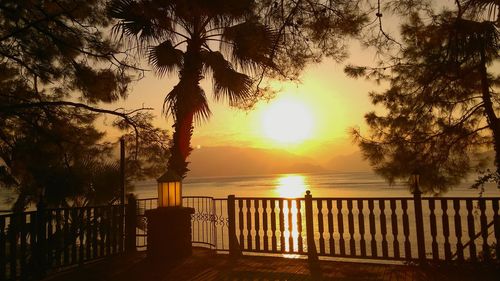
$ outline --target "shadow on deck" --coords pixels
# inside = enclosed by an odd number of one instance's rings
[[[205,249],[194,249],[193,256],[179,263],[155,262],[147,259],[144,253],[139,253],[108,258],[103,260],[48,277],[44,281],[61,281],[65,280],[78,281],[126,281],[130,280],[163,281],[169,280],[174,281],[190,280],[195,281],[216,280],[239,281],[276,281],[317,280],[354,281],[368,280],[381,281],[403,280],[414,281],[448,281],[471,280],[498,281],[500,277],[500,271],[496,268],[479,266],[457,266],[423,267],[403,265],[387,265],[362,263],[322,261],[311,263],[303,259],[290,259],[277,257],[243,256],[233,260],[227,255],[221,255]]]

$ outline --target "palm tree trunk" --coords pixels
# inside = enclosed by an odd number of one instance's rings
[[[190,154],[192,150],[190,145],[193,129],[193,123],[199,101],[200,101],[201,88],[199,86],[200,81],[203,77],[202,70],[203,65],[200,53],[201,45],[198,40],[192,39],[188,43],[186,52],[184,54],[184,65],[180,72],[180,80],[178,85],[182,92],[182,97],[178,97],[177,103],[174,107],[177,111],[175,115],[175,122],[174,126],[173,143],[170,149],[171,154],[168,163],[168,170],[174,172],[183,178],[185,178],[189,170],[187,167],[188,163],[187,158]]]
[[[491,96],[489,89],[489,81],[487,75],[486,63],[487,63],[484,45],[483,43],[480,50],[480,55],[481,61],[479,67],[481,82],[482,100],[483,98],[484,107],[487,118],[487,122],[493,136],[493,144],[495,152],[495,159],[496,173],[500,178],[500,119],[496,116],[492,101]],[[497,187],[500,188],[500,182],[497,182]]]

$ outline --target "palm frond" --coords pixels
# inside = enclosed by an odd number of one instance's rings
[[[230,105],[236,105],[244,101],[249,97],[253,80],[248,76],[233,69],[230,63],[226,60],[220,52],[202,51],[202,57],[206,70],[210,69],[212,71],[213,83],[213,90],[214,96],[217,101],[227,99]]]
[[[496,0],[462,0],[462,6],[465,7],[465,10],[474,17],[486,16],[488,18],[493,21],[500,21],[500,1]]]
[[[113,33],[120,33],[120,37],[124,36],[129,37],[136,38],[140,45],[147,45],[149,42],[160,39],[168,35],[172,35],[173,25],[168,7],[168,5],[162,5],[160,8],[155,1],[120,0],[112,0],[108,6],[108,14],[113,18],[118,19],[118,23],[113,28]]]
[[[268,27],[259,23],[254,20],[249,20],[242,23],[225,28],[222,35],[221,49],[229,53],[230,53],[232,61],[236,63],[238,67],[245,71],[253,71],[258,67],[274,67],[273,58],[272,59],[273,54],[276,50],[276,41],[277,37],[276,33]]]
[[[208,120],[211,114],[205,93],[198,84],[189,82],[191,81],[185,81],[181,79],[181,80],[164,99],[163,110],[166,114],[171,114],[175,121],[178,116],[183,116],[188,113],[192,113],[194,116],[195,122],[200,123],[203,121]]]
[[[169,40],[168,40],[156,46],[150,47],[148,56],[149,62],[159,76],[163,76],[171,73],[177,69],[182,68],[183,60],[183,52],[175,48]]]

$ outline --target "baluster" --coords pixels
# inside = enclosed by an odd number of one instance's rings
[[[264,199],[262,202],[263,214],[263,230],[264,234],[263,238],[264,246],[264,250],[265,252],[269,252],[268,229],[268,223],[267,204],[267,200]]]
[[[271,241],[272,251],[273,253],[277,252],[277,246],[276,227],[276,222],[275,203],[275,199],[271,199],[270,201],[271,215],[271,230],[272,232],[271,237]]]
[[[355,257],[356,253],[354,236],[354,222],[353,218],[354,218],[352,210],[353,206],[353,202],[352,199],[348,199],[347,201],[348,215],[348,227],[350,238],[349,242],[350,248],[350,255]]]
[[[79,243],[80,241],[79,248],[79,263],[83,263],[84,259],[84,213],[85,210],[83,208],[79,208],[78,211],[78,220],[79,238]]]
[[[382,200],[379,200],[380,218],[380,222],[382,238],[382,253],[383,257],[388,257],[388,243],[386,238],[387,232],[386,218],[385,211],[385,200],[381,199]]]
[[[396,211],[396,200],[392,199],[390,200],[391,216],[391,225],[393,237],[393,245],[394,257],[398,259],[400,258],[400,254],[398,236],[398,225]]]
[[[238,204],[239,212],[238,210],[239,230],[239,239],[241,250],[245,249],[244,248],[245,243],[244,242],[244,225],[243,206],[243,201],[242,199],[238,199]]]
[[[53,214],[51,210],[47,210],[46,212],[47,216],[45,221],[47,225],[47,234],[46,238],[47,240],[46,246],[47,244],[46,250],[47,252],[45,253],[47,258],[47,268],[52,268],[54,261],[54,255],[53,257],[54,251],[54,237],[52,219],[53,221]]]
[[[33,212],[29,214],[30,221],[30,225],[28,230],[30,234],[30,243],[29,249],[32,254],[29,263],[31,267],[35,268],[39,264],[38,253],[36,252],[38,248],[37,247],[37,238],[38,234],[37,223],[37,217],[38,217],[36,212]]]
[[[247,199],[246,202],[246,219],[248,235],[247,236],[247,249],[251,251],[253,248],[252,232],[252,228],[251,221],[252,221],[251,216],[251,200]]]
[[[488,243],[487,241],[488,237],[488,233],[487,218],[485,213],[486,203],[485,199],[484,198],[480,198],[478,202],[480,211],[480,216],[481,234],[483,242],[482,246],[482,250],[484,259],[489,259],[489,252],[490,252]]]
[[[492,205],[494,213],[493,215],[494,225],[494,233],[496,245],[496,255],[497,259],[500,259],[500,217],[498,212],[499,210],[499,200],[497,199],[492,199]]]
[[[69,226],[70,228],[69,217],[69,209],[64,209],[64,224],[63,229],[64,227],[63,234],[63,259],[64,265],[68,265],[70,260],[69,252],[70,242],[70,231]]]
[[[374,201],[373,199],[369,199],[368,201],[369,215],[369,221],[371,240],[371,256],[373,257],[377,257],[377,245],[375,237],[375,216],[373,211],[374,209]]]
[[[0,280],[6,280],[6,262],[7,264],[6,255],[6,241],[7,243],[5,227],[6,228],[6,222],[5,216],[0,216]]]
[[[337,200],[337,206],[338,212],[337,216],[338,222],[338,226],[340,238],[339,241],[340,255],[344,256],[345,254],[345,249],[344,230],[343,220],[342,207],[342,200],[338,199],[340,200]]]
[[[55,211],[55,220],[56,226],[55,224],[56,229],[55,242],[54,241],[55,248],[55,252],[54,257],[55,255],[55,262],[56,266],[60,266],[61,264],[61,245],[60,247],[62,240],[62,228],[61,209],[60,211],[59,209]]]
[[[18,223],[19,230],[20,250],[19,254],[20,266],[20,271],[21,279],[24,279],[26,275],[27,271],[27,267],[26,266],[27,264],[26,259],[28,252],[27,253],[26,232],[26,214],[20,214],[19,217],[20,220],[15,223]]]
[[[445,260],[450,262],[451,258],[451,247],[449,241],[450,230],[449,229],[449,221],[447,212],[448,206],[448,201],[445,199],[441,199],[441,208],[443,213],[442,216],[443,233],[444,237],[444,244]]]
[[[322,255],[326,254],[325,253],[325,243],[323,235],[324,231],[324,226],[322,210],[322,201],[323,200],[320,199],[316,200],[317,204],[318,214],[317,213],[318,222],[319,242],[319,253]]]
[[[297,215],[297,222],[298,240],[298,251],[299,253],[303,253],[303,245],[302,228],[302,224],[301,205],[301,199],[296,199]]]
[[[76,243],[77,237],[77,224],[78,226],[76,208],[72,208],[70,212],[71,216],[71,264],[73,264],[77,263],[77,247]]]
[[[99,209],[99,235],[100,239],[99,244],[99,256],[102,257],[105,255],[105,250],[106,246],[105,241],[106,230],[105,219],[105,209],[101,207]]]
[[[432,241],[431,245],[432,247],[432,251],[433,259],[435,260],[439,260],[438,246],[436,238],[437,234],[436,217],[434,212],[435,208],[435,199],[431,198],[429,198],[428,203],[429,203],[430,217],[430,226]]]
[[[279,206],[279,210],[280,232],[280,244],[281,252],[285,252],[285,247],[284,228],[284,220],[283,203],[283,199],[278,199]]]
[[[461,239],[462,235],[462,226],[460,214],[460,201],[459,199],[455,199],[453,200],[453,204],[454,212],[455,212],[454,216],[455,234],[457,239],[456,252],[459,261],[464,261],[463,246]]]
[[[401,201],[401,205],[403,213],[402,217],[403,221],[403,227],[404,241],[405,255],[405,259],[408,260],[412,258],[411,251],[411,246],[409,238],[410,233],[409,228],[409,219],[407,210],[408,208],[408,202],[406,198]]]
[[[15,225],[18,221],[19,214],[13,214],[10,219],[8,235],[9,243],[10,247],[9,252],[10,274],[11,278],[15,280],[17,276],[17,234],[15,230],[16,226]]]
[[[105,237],[106,235],[106,242],[105,240],[106,246],[106,256],[111,255],[111,226],[112,228],[111,222],[112,224],[111,217],[112,217],[111,210],[109,206],[106,206],[105,209],[105,216],[106,228],[106,232]]]
[[[358,215],[358,219],[360,238],[360,253],[362,257],[366,257],[366,242],[364,237],[365,231],[364,217],[363,210],[363,201],[364,200],[360,199],[357,202],[358,211],[359,211]]]
[[[292,200],[290,199],[287,200],[288,212],[288,223],[289,241],[289,250],[290,252],[294,252],[293,225],[292,206]]]
[[[334,235],[333,237],[334,232],[333,217],[332,206],[332,202],[331,198],[326,200],[327,204],[328,213],[327,215],[328,219],[329,237],[330,255],[335,255],[335,250]]]
[[[475,235],[475,229],[473,211],[473,203],[472,199],[466,199],[467,218],[468,232],[469,239],[470,243],[468,247],[469,247],[470,253],[470,259],[475,262],[477,257],[475,241],[473,240]]]
[[[255,199],[254,202],[254,207],[255,211],[254,215],[255,225],[255,230],[256,234],[255,239],[255,250],[260,251],[260,229],[259,210],[259,199]]]
[[[86,235],[85,239],[86,249],[86,260],[90,260],[91,258],[91,247],[92,243],[91,242],[92,231],[91,224],[91,208],[89,207],[87,207],[85,211],[86,211]]]
[[[94,207],[96,208],[93,208],[92,227],[92,258],[97,258],[98,254],[98,226],[97,219],[98,213],[98,208]],[[136,242],[134,238],[134,243],[136,243]],[[134,232],[136,231],[134,228]]]

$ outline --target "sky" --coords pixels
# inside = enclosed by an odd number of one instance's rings
[[[223,102],[216,102],[210,99],[211,118],[207,121],[195,125],[192,143],[193,149],[203,149],[207,147],[240,147],[283,150],[290,153],[315,159],[321,163],[329,161],[334,156],[351,154],[359,149],[353,143],[348,131],[353,127],[365,128],[363,117],[365,113],[374,109],[369,100],[368,93],[372,90],[382,88],[375,83],[361,79],[348,78],[343,70],[346,63],[374,63],[374,54],[369,50],[364,49],[354,40],[350,45],[350,58],[340,64],[326,58],[321,63],[309,65],[303,72],[298,82],[278,84],[280,90],[273,100],[258,102],[254,109],[247,111],[231,107]],[[178,81],[176,75],[160,78],[148,71],[143,79],[131,85],[131,90],[128,98],[120,104],[113,106],[122,106],[129,109],[143,107],[151,107],[156,116],[155,125],[170,130],[173,122],[162,113],[162,105],[165,96]],[[204,79],[201,84],[209,97],[212,89],[209,79]],[[279,127],[285,127],[281,137],[271,133]],[[279,118],[275,125],[268,125]]]

